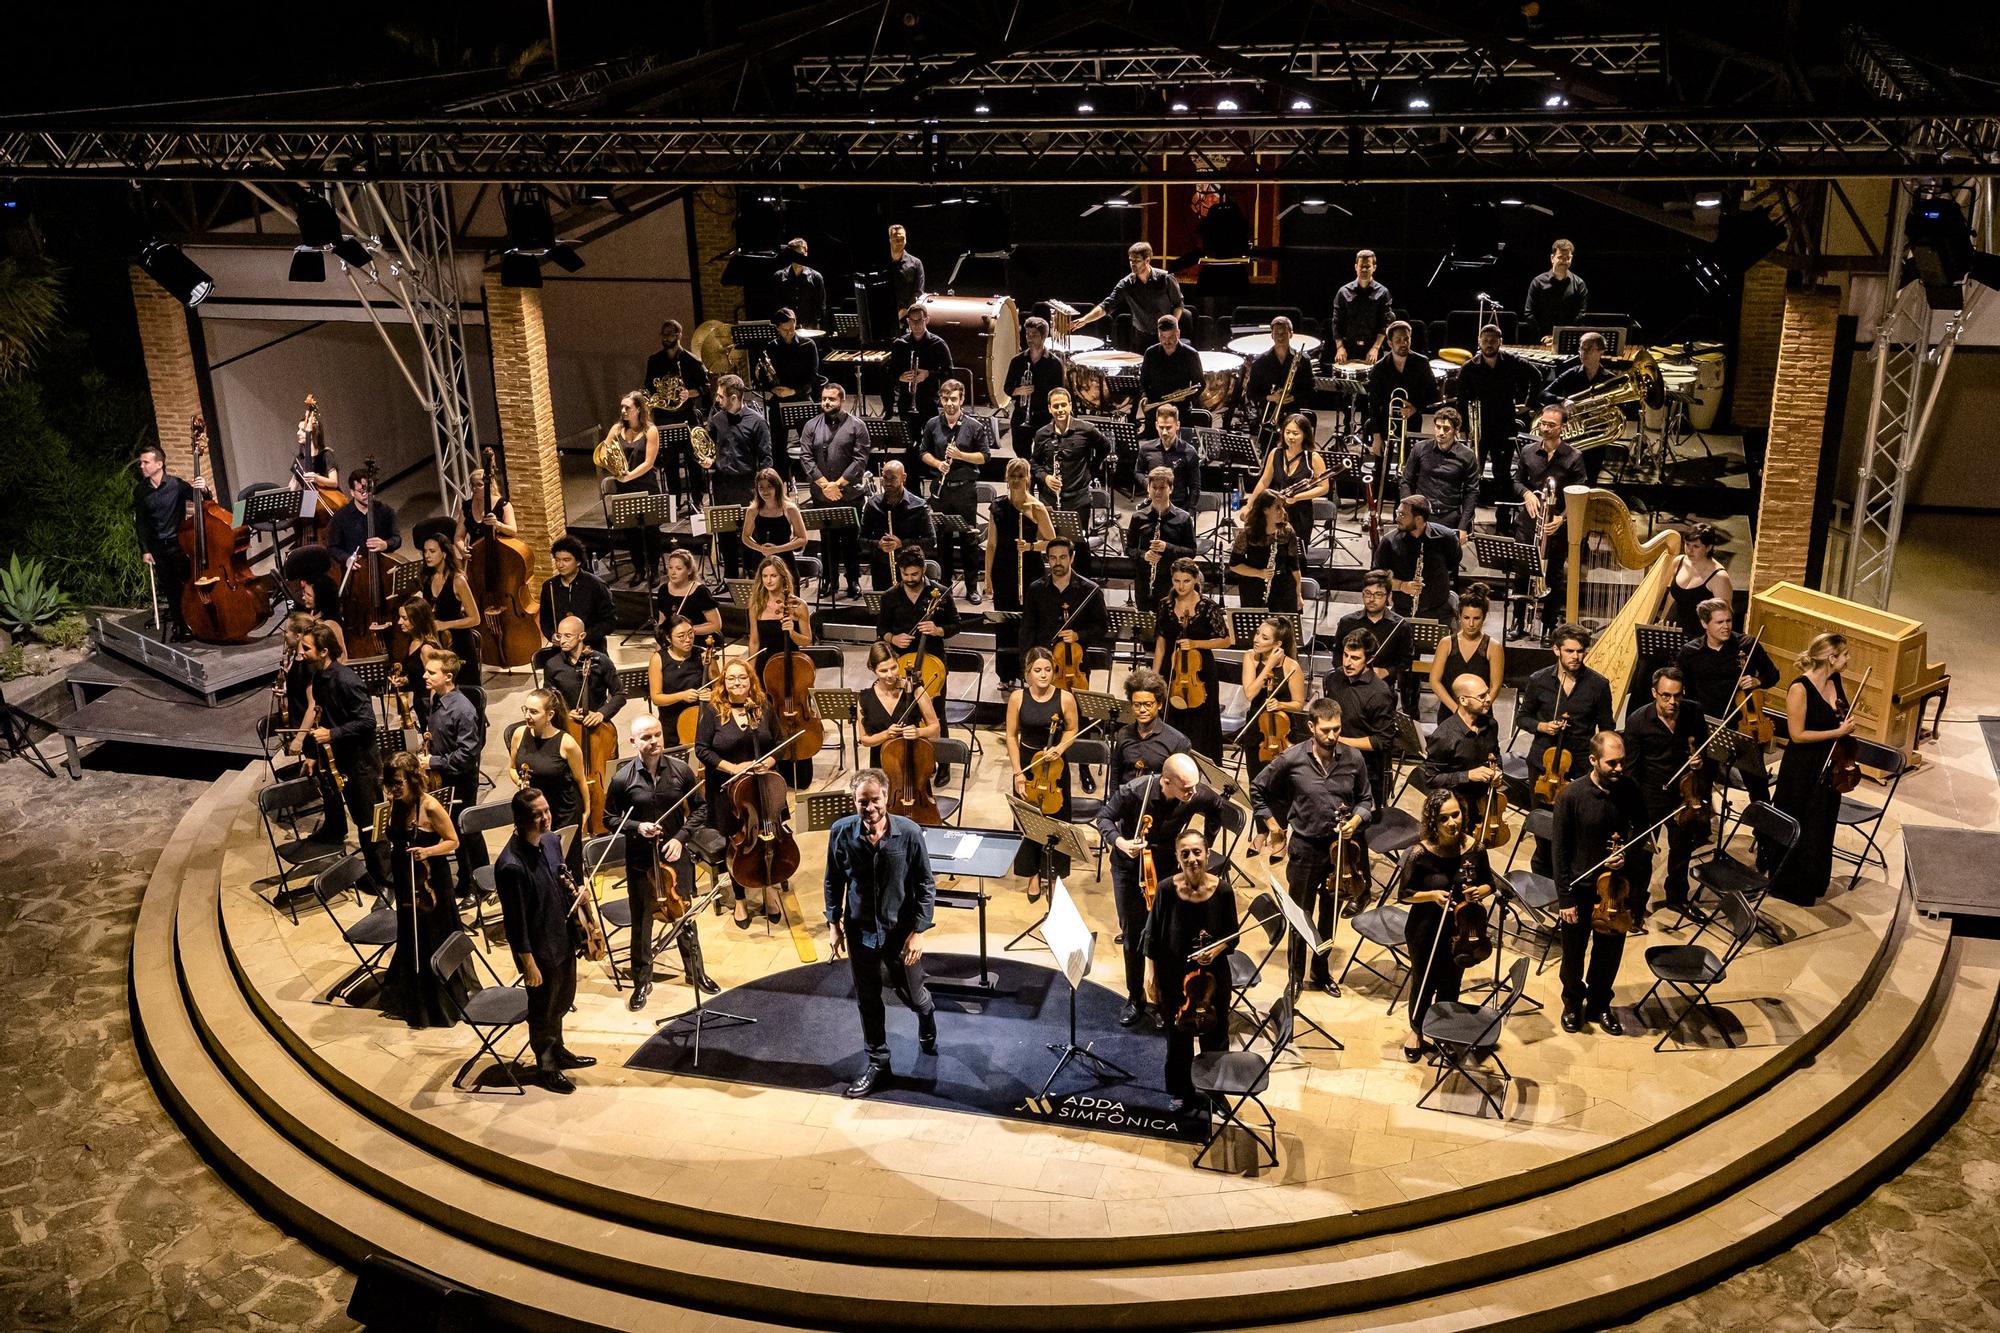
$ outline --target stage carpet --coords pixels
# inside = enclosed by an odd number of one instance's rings
[[[1068,1040],[1069,991],[1058,971],[1003,956],[988,961],[1006,995],[988,999],[938,995],[939,1056],[924,1056],[917,1047],[916,1016],[884,989],[894,1076],[874,1100],[1170,1139],[1200,1138],[1207,1121],[1175,1119],[1163,1087],[1164,1035],[1158,1028],[1121,1029],[1116,1022],[1124,997],[1088,980],[1077,997],[1077,1040],[1131,1073],[1130,1080],[1098,1075],[1089,1061],[1072,1060],[1044,1100],[1041,1088],[1060,1056],[1046,1045]],[[663,1027],[627,1061],[628,1068],[839,1095],[866,1065],[850,967],[844,960],[790,969],[717,995],[710,1007],[759,1020],[755,1025],[708,1022],[702,1036],[699,1069],[692,1067],[687,1020]],[[974,975],[977,959],[959,954],[926,955],[926,971],[933,977]],[[686,995],[684,986],[661,985],[662,994]]]

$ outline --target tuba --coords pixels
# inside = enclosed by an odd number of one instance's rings
[[[1656,411],[1664,405],[1664,381],[1655,359],[1646,348],[1635,348],[1627,368],[1585,391],[1563,400],[1568,416],[1562,432],[1563,441],[1579,451],[1610,444],[1623,436],[1626,423],[1623,409],[1626,404],[1636,402]]]

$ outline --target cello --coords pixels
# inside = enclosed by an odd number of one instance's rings
[[[209,644],[245,642],[270,611],[268,586],[251,572],[247,560],[249,529],[235,527],[231,511],[202,493],[202,465],[207,453],[206,424],[198,414],[191,421],[195,498],[195,511],[182,525],[178,541],[190,560],[190,572],[181,594],[181,615],[192,636]]]
[[[596,653],[585,645],[579,658],[582,680],[577,708],[568,718],[567,730],[580,747],[585,778],[583,823],[585,832],[591,836],[601,836],[608,831],[604,816],[609,770],[616,759],[618,744],[616,728],[606,720],[587,727],[581,720],[581,714],[593,711],[588,701],[590,680],[589,665]]]
[[[370,481],[370,501],[364,515],[364,539],[345,570],[340,588],[340,616],[344,628],[349,659],[372,656],[403,657],[396,640],[394,609],[388,590],[392,569],[403,561],[387,552],[370,549],[366,542],[375,538],[378,509],[375,502],[373,457],[364,462],[363,469]]]
[[[775,711],[778,731],[789,738],[777,757],[788,761],[810,763],[824,745],[824,724],[814,709],[810,696],[816,675],[812,660],[799,651],[787,632],[785,647],[765,662],[762,674],[763,687]],[[793,596],[790,606],[803,610],[803,603]]]
[[[466,574],[483,617],[480,629],[483,660],[510,668],[530,663],[541,642],[536,610],[527,603],[526,591],[532,555],[526,543],[491,530],[490,486],[497,477],[503,501],[507,495],[504,474],[495,474],[496,454],[490,446],[483,451],[487,480],[481,483],[481,521],[488,529],[470,546]]]
[[[933,742],[919,735],[906,738],[891,738],[881,746],[881,766],[887,778],[887,797],[889,810],[925,826],[942,827],[944,820],[931,789],[936,763]],[[906,698],[897,716],[901,717],[915,704],[920,686],[904,677]],[[895,718],[890,725],[899,725]]]
[[[797,873],[800,863],[799,848],[789,827],[786,782],[776,771],[756,767],[785,748],[789,741],[782,741],[772,751],[752,762],[751,766],[727,780],[730,803],[738,821],[737,832],[730,838],[727,857],[729,872],[734,883],[744,888],[767,889],[783,885]]]
[[[321,431],[315,395],[308,393],[305,398],[303,415],[297,439],[298,450],[291,465],[291,472],[303,491],[312,491],[317,498],[313,518],[299,520],[301,540],[323,543],[331,517],[350,503],[348,496],[337,487],[321,484],[308,479],[306,469],[314,453],[319,452]]]

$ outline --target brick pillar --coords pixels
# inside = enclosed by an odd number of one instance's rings
[[[519,536],[532,550],[534,582],[530,595],[538,595],[540,583],[553,574],[548,546],[567,531],[550,388],[543,311],[539,289],[505,287],[495,273],[484,276],[486,315],[501,439]]]
[[[727,260],[723,257],[736,246],[737,195],[735,186],[709,185],[695,188],[688,197],[689,219],[694,249],[694,280],[699,320],[733,321],[741,290],[726,286],[721,279]]]
[[[1830,386],[1836,353],[1840,295],[1835,289],[1816,288],[1789,293],[1783,309],[1769,420],[1769,434],[1750,587],[1753,592],[1784,579],[1805,584],[1812,526],[1824,518],[1815,512]]]
[[[1770,413],[1779,357],[1779,341],[1786,310],[1786,269],[1776,264],[1759,262],[1744,275],[1740,311],[1735,381],[1731,402],[1731,422],[1737,429],[1753,429],[1765,425]]]
[[[188,477],[192,469],[190,421],[202,408],[195,356],[188,323],[189,309],[135,265],[129,271],[140,340],[154,408],[158,437],[166,453],[169,469],[175,476]]]

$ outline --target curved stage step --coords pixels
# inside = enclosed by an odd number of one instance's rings
[[[984,1253],[963,1239],[934,1251],[926,1237],[902,1237],[898,1262],[855,1252],[844,1236],[787,1225],[749,1237],[683,1209],[666,1225],[584,1205],[604,1197],[588,1189],[552,1198],[538,1172],[410,1128],[412,1117],[379,1115],[290,1032],[232,953],[223,925],[222,854],[257,783],[251,773],[224,779],[191,809],[149,886],[133,957],[135,1010],[159,1080],[184,1119],[249,1190],[296,1226],[352,1260],[376,1250],[395,1253],[502,1301],[514,1317],[623,1326],[681,1318],[710,1326],[1175,1327],[1333,1319],[1332,1327],[1463,1327],[1519,1320],[1545,1327],[1598,1321],[1678,1293],[1812,1226],[1870,1183],[1950,1110],[1981,1054],[2000,974],[1984,942],[1948,942],[1938,927],[1900,916],[1851,998],[1779,1073],[1704,1103],[1695,1122],[1556,1171],[1356,1215],[1333,1241],[1276,1226],[1229,1238],[1237,1253],[1183,1258],[1050,1252],[997,1239]]]

